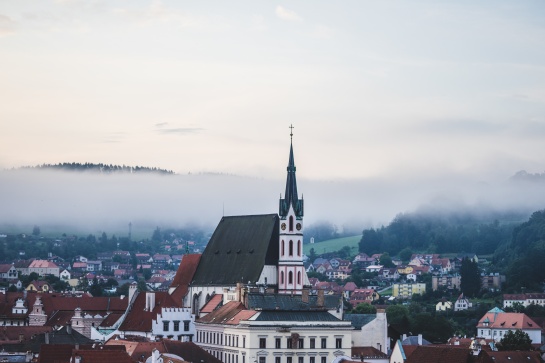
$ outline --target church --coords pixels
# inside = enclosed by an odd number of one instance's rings
[[[293,146],[293,132],[291,137],[287,175],[284,197],[279,199],[279,212],[273,214],[234,216],[226,216],[221,219],[202,255],[191,257],[181,263],[180,270],[185,270],[186,276],[175,278],[170,290],[178,288],[181,280],[185,280],[187,287],[183,302],[184,306],[191,307],[192,312],[198,316],[201,308],[215,295],[223,294],[225,302],[233,295],[238,283],[250,289],[273,292],[279,294],[301,296],[304,289],[308,289],[310,285],[303,263],[303,231],[304,201],[298,195]],[[191,261],[194,268],[181,265]]]

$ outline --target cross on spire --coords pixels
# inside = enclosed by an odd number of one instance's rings
[[[292,142],[293,132],[293,128],[294,128],[292,124],[289,126],[290,130],[290,139]]]

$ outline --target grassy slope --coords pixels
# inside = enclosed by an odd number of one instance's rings
[[[343,246],[349,246],[351,249],[351,255],[354,256],[358,254],[358,244],[361,238],[361,235],[355,235],[357,236],[346,237],[335,239],[328,240],[311,244],[304,244],[304,252],[307,256],[311,248],[314,248],[316,254],[326,253],[340,250]]]

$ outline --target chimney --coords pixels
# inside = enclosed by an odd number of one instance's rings
[[[23,333],[19,333],[19,341],[21,344],[24,340],[24,335]]]
[[[137,290],[137,285],[136,283],[132,283],[129,287],[129,291],[128,296],[129,304],[131,303],[134,296]]]
[[[422,345],[422,334],[418,334],[418,345]]]
[[[74,361],[74,363],[81,363],[81,357],[78,355],[76,355]]]
[[[147,311],[151,311],[154,309],[155,305],[155,294],[152,292],[147,292],[146,295],[146,303],[145,310]]]
[[[309,301],[309,289],[307,288],[303,288],[302,293],[302,302],[304,303],[308,303]]]
[[[324,305],[324,290],[322,289],[320,289],[316,292],[318,293],[317,298],[317,306],[319,307],[323,307]]]
[[[235,300],[238,302],[242,302],[242,293],[241,295],[242,289],[242,283],[238,282],[236,285],[235,294]]]

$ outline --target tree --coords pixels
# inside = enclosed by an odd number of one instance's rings
[[[475,297],[479,292],[481,288],[481,281],[480,272],[477,263],[465,257],[462,261],[460,270],[461,280],[460,287],[463,294],[469,297]]]
[[[36,225],[33,228],[32,234],[35,236],[39,236],[41,232],[40,229],[40,227]]]
[[[361,314],[376,314],[376,307],[368,303],[359,303],[354,309],[354,313]]]
[[[160,242],[162,240],[161,231],[159,227],[157,226],[153,233],[152,238],[152,240],[156,242]]]
[[[402,261],[407,262],[409,261],[413,253],[411,249],[412,248],[407,247],[405,248],[399,252],[399,257]]]
[[[402,305],[392,305],[386,308],[387,319],[390,324],[398,324],[400,323],[409,316],[409,312],[408,308]]]
[[[317,257],[316,253],[314,248],[311,248],[309,252],[309,260],[310,262],[314,262]]]
[[[382,254],[379,260],[379,264],[386,268],[388,268],[395,267],[395,266],[392,261],[392,259],[388,253],[386,252]]]
[[[97,297],[102,296],[102,287],[99,285],[98,280],[95,276],[93,279],[93,282],[89,290],[89,291],[93,297]]]
[[[532,350],[531,340],[528,334],[518,329],[514,331],[509,330],[503,337],[497,345],[499,350],[503,351],[508,350],[508,351],[515,350]]]

